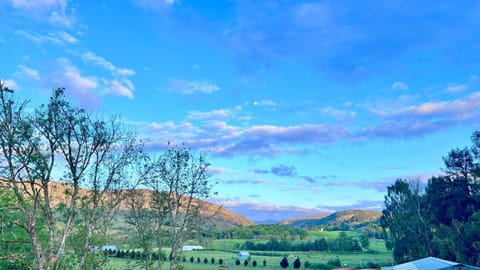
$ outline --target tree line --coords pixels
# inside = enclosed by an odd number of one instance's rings
[[[74,105],[67,97],[63,88],[54,89],[47,103],[31,107],[29,101],[16,99],[13,91],[0,82],[0,269],[102,269],[105,265],[105,255],[96,248],[109,242],[109,229],[121,205],[126,205],[129,210],[127,221],[134,229],[137,243],[145,255],[145,269],[151,269],[152,261],[155,257],[153,250],[162,250],[165,236],[169,237],[169,269],[175,269],[177,252],[183,240],[205,224],[200,214],[203,206],[198,200],[210,197],[212,187],[207,170],[209,164],[204,154],[195,155],[188,147],[167,144],[165,150],[157,155],[144,150],[144,142],[122,125],[119,117],[106,117],[90,113]],[[54,181],[60,182],[64,189],[63,194],[56,194]],[[146,197],[141,189],[150,189],[151,196]]]
[[[252,225],[245,227],[240,227],[227,229],[217,232],[213,232],[212,236],[218,239],[242,239],[247,240],[251,239],[266,240],[273,238],[287,240],[301,240],[306,238],[308,234],[305,230],[286,225],[271,224],[267,225]]]
[[[311,241],[301,242],[294,242],[286,240],[278,240],[274,238],[270,239],[268,242],[264,243],[250,241],[246,241],[241,245],[241,249],[256,251],[329,251],[352,252],[359,252],[369,249],[369,240],[367,235],[363,235],[358,239],[348,236],[345,232],[341,232],[337,238],[333,239],[328,239],[322,238]]]
[[[444,175],[431,177],[426,184],[418,180],[414,181],[399,179],[393,185],[389,186],[385,198],[385,206],[381,220],[381,224],[385,231],[387,248],[392,249],[394,258],[399,263],[429,256],[433,256],[471,265],[480,266],[480,187],[479,183],[480,171],[480,131],[475,131],[471,137],[472,145],[468,147],[452,149],[443,159],[444,163]]]

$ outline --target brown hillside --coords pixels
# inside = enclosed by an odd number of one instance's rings
[[[212,221],[220,228],[227,228],[251,225],[255,223],[245,217],[223,208],[211,203],[203,201],[198,202],[203,204],[202,210],[201,214],[207,217],[212,217]],[[51,195],[51,199],[52,207],[55,207],[61,204],[68,204],[68,193],[72,191],[71,185],[57,182],[50,182],[49,187],[49,191]],[[152,195],[152,191],[145,189],[141,191],[143,196],[148,202]],[[79,189],[79,198],[89,196],[91,190],[85,189]],[[125,204],[121,204],[120,207],[121,212],[125,212],[129,210]],[[149,206],[147,203],[147,209]]]
[[[278,223],[284,225],[289,225],[295,222],[305,220],[315,220],[324,218],[330,214],[318,214],[314,215],[302,216],[289,219],[284,220]]]
[[[377,222],[381,215],[381,212],[377,211],[367,210],[347,210],[345,211],[341,211],[326,215],[306,216],[288,220],[282,222],[282,224],[286,224],[297,227],[315,226],[319,226],[323,227],[327,229],[336,230],[343,230],[354,229],[365,226],[370,223]]]

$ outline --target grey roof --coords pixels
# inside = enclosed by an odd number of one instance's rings
[[[457,270],[466,269],[480,269],[472,266],[465,265],[458,263],[445,260],[433,257],[429,257],[421,259],[401,264],[389,267],[382,267],[382,270],[448,270],[453,269]]]

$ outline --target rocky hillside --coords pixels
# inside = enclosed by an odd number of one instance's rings
[[[381,212],[377,211],[365,210],[349,210],[345,211],[341,211],[333,213],[329,215],[324,215],[308,216],[282,221],[281,224],[292,225],[290,226],[300,227],[317,226],[322,227],[329,230],[350,230],[355,229],[366,226],[370,223],[374,223],[377,222],[381,215]]]

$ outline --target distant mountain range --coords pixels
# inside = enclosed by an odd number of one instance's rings
[[[378,211],[366,210],[347,210],[345,211],[341,211],[330,214],[322,214],[310,216],[299,217],[282,221],[280,224],[289,225],[302,228],[312,226],[320,226],[326,229],[333,230],[347,230],[356,229],[378,221],[382,213]]]
[[[277,223],[278,224],[288,225],[302,228],[312,226],[320,226],[328,230],[347,230],[356,229],[378,221],[382,212],[369,210],[347,210],[337,212],[330,214],[322,214],[305,216],[287,219]],[[219,208],[219,206],[205,201],[201,201],[204,205],[202,212],[205,216],[213,216],[212,220],[218,228],[229,228],[256,224],[246,217],[224,208]],[[50,192],[52,196],[52,206],[56,206],[62,203],[67,203],[67,197],[69,185],[56,182],[50,182]],[[81,189],[78,197],[89,196],[89,189]],[[142,190],[144,198],[148,199],[151,195],[151,190]],[[125,213],[128,209],[125,205],[121,205],[120,210]]]

